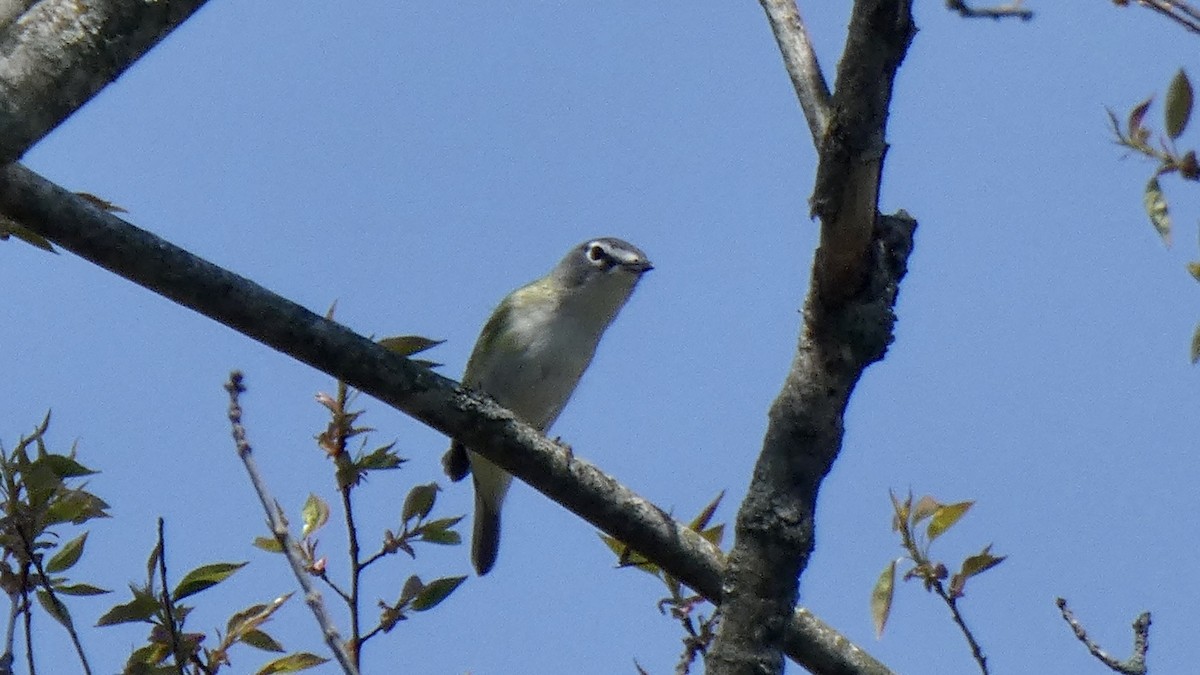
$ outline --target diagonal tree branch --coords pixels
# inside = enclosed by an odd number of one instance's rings
[[[782,390],[770,409],[766,435],[750,487],[737,516],[736,540],[725,570],[722,622],[706,662],[709,673],[782,673],[783,659],[778,647],[798,597],[798,580],[814,547],[814,518],[819,487],[841,449],[844,412],[852,391],[867,366],[882,358],[893,337],[894,305],[917,223],[905,214],[881,218],[876,211],[885,146],[885,129],[894,76],[914,34],[910,0],[857,0],[852,10],[847,41],[839,68],[828,124],[819,136],[819,163],[812,203],[813,213],[821,219],[821,231],[797,351]],[[782,50],[787,51],[774,23]]]
[[[24,13],[0,38],[0,165],[14,161],[126,69],[204,4],[204,0],[88,0],[43,0]],[[10,14],[20,7],[10,7]]]
[[[658,509],[588,463],[576,460],[494,403],[458,389],[455,383],[405,360],[346,329],[118,219],[15,163],[0,170],[0,211],[85,258],[343,380],[443,432],[488,450],[489,458],[602,529],[655,559],[664,569],[715,602],[722,600],[721,576],[724,564],[719,551]],[[113,0],[79,3],[70,0],[43,0],[0,39],[0,160],[19,156],[200,6],[203,0],[129,3]],[[805,610],[795,610],[781,638],[791,658],[816,673],[889,673],[885,667]],[[911,244],[912,221],[897,218],[881,230],[878,260],[897,280]]]
[[[100,266],[350,384],[439,431],[480,448],[488,458],[597,527],[653,559],[672,575],[716,603],[721,602],[722,553],[695,533],[594,466],[570,454],[490,400],[459,388],[458,384],[397,355],[346,328],[131,225],[15,163],[0,171],[0,210],[44,237]],[[884,666],[807,612],[799,613],[787,628],[788,654],[816,673],[889,673]]]
[[[829,90],[814,51],[813,46],[794,0],[760,0],[781,53],[785,68],[788,73],[807,121],[815,146],[819,147],[829,119],[831,102]]]

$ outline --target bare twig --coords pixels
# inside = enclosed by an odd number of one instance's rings
[[[303,563],[295,553],[295,545],[277,502],[270,496],[265,480],[259,471],[242,422],[242,409],[240,405],[240,394],[245,391],[242,374],[234,370],[225,386],[230,398],[228,415],[237,452],[243,463],[267,516],[269,525],[304,593],[305,600],[320,626],[324,638],[342,669],[348,675],[358,675],[358,669],[346,650],[342,639],[326,610],[321,595],[312,583]]]
[[[933,580],[932,586],[936,594],[941,597],[951,612],[954,621],[968,642],[972,655],[979,667],[982,675],[988,675],[989,671],[986,658],[981,647],[966,624],[964,618],[957,607],[957,597],[952,597],[945,589],[940,580]]]
[[[1132,653],[1129,659],[1122,661],[1111,655],[1091,639],[1084,628],[1067,605],[1067,601],[1061,597],[1056,599],[1056,603],[1064,619],[1071,628],[1075,635],[1085,646],[1092,655],[1112,670],[1123,675],[1143,675],[1147,674],[1146,657],[1148,647],[1151,618],[1149,611],[1142,613],[1132,624],[1134,636]]]
[[[819,147],[830,116],[830,93],[816,56],[813,46],[794,0],[760,0],[769,22],[808,124],[815,146]]]
[[[157,520],[157,545],[159,574],[162,587],[161,600],[165,615],[165,622],[178,675],[184,675],[184,665],[188,658],[183,654],[174,615],[173,603],[169,589],[166,564],[165,532],[164,519],[160,517]]]
[[[1032,19],[1034,15],[1032,11],[1024,8],[1022,0],[1015,0],[1007,4],[978,8],[969,6],[965,0],[946,0],[947,8],[965,18],[989,18],[993,19],[1016,18],[1025,21]]]
[[[1200,34],[1200,12],[1182,0],[1136,0],[1137,4],[1152,10],[1177,23],[1191,32]],[[1114,0],[1115,4],[1124,6],[1129,4],[1129,0]]]
[[[91,669],[78,634],[68,616],[64,616],[67,620],[59,622],[67,631],[85,675],[91,675]],[[50,602],[56,606],[65,607],[58,598],[43,567],[40,556],[35,555],[30,545],[28,553],[39,575],[39,579],[43,589],[50,598]],[[27,546],[32,543],[25,539],[25,534],[21,531],[21,536]],[[16,529],[20,531],[20,526]]]

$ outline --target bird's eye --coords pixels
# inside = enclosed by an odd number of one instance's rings
[[[598,244],[592,244],[587,250],[587,255],[590,261],[597,263],[601,262],[607,259],[608,255],[602,246]]]

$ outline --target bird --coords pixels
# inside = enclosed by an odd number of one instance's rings
[[[654,267],[644,252],[632,243],[613,237],[599,237],[574,246],[546,276],[524,285],[505,297],[487,320],[469,358],[462,380],[464,387],[484,393],[544,434],[560,415],[593,358],[603,334],[630,297],[643,275]],[[499,551],[502,506],[513,476],[455,439],[441,461],[448,476],[456,482],[472,474],[476,501],[470,559],[478,575],[483,576],[493,568]]]

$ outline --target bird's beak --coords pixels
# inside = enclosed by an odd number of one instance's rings
[[[654,267],[649,260],[639,258],[638,259],[623,263],[623,267],[628,270],[639,275],[655,268]]]

